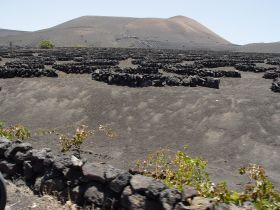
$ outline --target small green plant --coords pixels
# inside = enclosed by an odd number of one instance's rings
[[[42,40],[39,45],[39,48],[44,49],[52,49],[56,46],[49,40]]]
[[[18,139],[23,140],[24,140],[30,137],[31,135],[31,133],[29,129],[24,126],[20,124],[14,125],[15,126],[10,126],[6,127],[4,122],[0,121],[0,137],[4,137],[10,140]]]
[[[251,184],[246,185],[245,188],[244,192],[240,194],[240,196],[244,201],[248,200],[252,201],[255,205],[257,209],[268,210],[276,210],[280,209],[280,192],[274,189],[274,187],[272,183],[268,178],[265,173],[265,169],[261,166],[254,164],[252,164],[246,167],[242,167],[240,170],[240,174],[244,174],[248,176],[251,180]]]
[[[83,125],[76,128],[74,135],[72,136],[67,135],[58,133],[56,131],[56,135],[60,136],[59,137],[61,148],[61,152],[66,152],[72,150],[76,152],[77,153],[76,155],[80,157],[81,149],[82,144],[91,136],[95,135],[96,132],[102,132],[107,136],[111,138],[115,138],[117,136],[115,132],[110,128],[106,126],[102,125],[101,125],[96,129],[89,129],[87,126]]]
[[[209,181],[209,176],[205,170],[207,162],[198,158],[192,158],[186,154],[185,150],[188,147],[184,147],[184,151],[179,151],[173,156],[171,155],[171,151],[167,149],[162,149],[153,154],[149,155],[147,159],[142,162],[138,160],[137,165],[138,170],[144,174],[144,175],[151,176],[158,179],[162,179],[169,187],[175,187],[181,190],[183,185],[188,185],[196,187],[200,187],[201,183],[205,183]]]
[[[94,134],[94,131],[92,130],[88,130],[86,126],[81,126],[76,129],[75,134],[71,137],[68,136],[64,134],[59,135],[59,138],[62,152],[66,152],[70,150],[72,148],[74,148],[74,150],[80,151],[80,147],[89,136]]]
[[[187,147],[186,147],[174,154],[168,149],[162,149],[148,156],[146,160],[136,162],[136,170],[144,175],[153,177],[162,180],[168,187],[175,187],[180,190],[185,185],[193,186],[202,197],[209,197],[221,202],[240,205],[246,201],[250,201],[255,204],[256,208],[260,210],[276,210],[280,209],[280,193],[274,189],[273,185],[269,179],[265,175],[265,171],[262,166],[254,165],[250,165],[240,169],[240,174],[247,174],[251,180],[252,184],[245,186],[245,190],[240,193],[229,189],[226,182],[223,182],[216,184],[210,180],[208,173],[206,171],[207,161],[187,155],[186,151]]]

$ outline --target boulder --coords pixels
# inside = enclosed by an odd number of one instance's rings
[[[23,173],[25,180],[32,180],[34,177],[34,173],[31,161],[24,161],[23,166]]]
[[[42,186],[41,187],[43,188],[44,192],[54,193],[57,192],[62,191],[67,187],[63,179],[61,178],[63,177],[58,177],[54,178],[45,180],[42,182]]]
[[[147,210],[146,205],[145,207],[146,200],[147,199],[143,196],[139,194],[134,194],[130,196],[128,196],[127,201],[126,203],[123,203],[126,208],[130,210],[141,210],[145,209]]]
[[[90,203],[100,207],[103,205],[105,196],[104,193],[104,186],[102,184],[98,183],[92,183],[92,184],[88,186],[84,193],[84,198],[87,203]]]
[[[125,172],[125,173],[120,174],[113,180],[111,182],[109,186],[111,190],[117,193],[123,192],[122,191],[125,187],[129,185],[129,182],[132,176],[129,172]]]
[[[11,146],[8,147],[4,154],[5,157],[9,159],[14,157],[14,155],[18,152],[25,152],[32,149],[32,148],[31,144],[27,143],[12,143]]]
[[[131,210],[144,210],[142,209],[149,210],[162,210],[162,205],[157,201],[149,199],[145,196],[138,194],[139,193],[134,194],[133,191],[130,186],[127,186],[124,190],[121,196],[121,204],[124,209]]]
[[[5,138],[0,137],[0,157],[3,157],[5,152],[6,152],[6,150],[10,147],[11,143],[11,141]]]
[[[9,176],[13,176],[17,175],[18,171],[19,171],[19,167],[14,163],[11,163],[5,160],[4,160],[0,162],[0,171],[5,175]]]
[[[76,167],[82,167],[84,163],[82,163],[84,162],[76,157],[77,156],[72,155],[71,158],[72,165]]]
[[[196,189],[192,187],[188,186],[185,186],[185,184],[182,188],[182,201],[184,202],[188,202],[189,199],[193,199],[194,197],[198,196],[198,193]]]
[[[56,156],[53,162],[53,168],[56,169],[56,170],[61,172],[65,175],[67,174],[70,169],[71,166],[73,166],[73,164],[70,157],[64,156]]]
[[[80,185],[73,187],[75,188],[72,188],[70,192],[71,200],[78,204],[78,205],[83,206],[84,204],[84,192],[85,192],[87,188],[87,184],[82,184],[84,185]]]
[[[279,77],[280,75],[280,70],[276,71],[278,70],[271,70],[266,72],[265,72],[263,76],[263,78],[268,79],[275,79]]]
[[[107,167],[105,171],[105,179],[108,183],[109,182],[113,180],[119,175],[125,172],[119,169],[117,169],[109,165],[107,165]]]
[[[30,159],[32,163],[32,165],[34,172],[39,173],[43,173],[45,170],[46,169],[50,167],[54,161],[54,157],[49,148],[43,148],[45,149],[38,150],[34,149],[29,151],[31,153],[31,157]]]
[[[275,79],[272,84],[271,89],[273,92],[279,92],[280,94],[280,76],[279,78]]]
[[[168,78],[167,76],[166,83],[168,86],[180,86],[182,83],[181,79],[179,77],[173,76],[169,76]]]
[[[82,183],[83,182],[82,178],[83,176],[81,168],[70,168],[68,171],[67,169],[67,173],[63,175],[71,187],[73,187]]]
[[[32,159],[31,158],[31,154],[28,150],[28,152],[20,152],[20,151],[16,153],[14,157],[15,162],[18,164],[22,164],[24,161]]]
[[[207,198],[201,197],[194,197],[190,202],[191,210],[215,210],[215,208],[216,202],[213,200]]]
[[[43,193],[51,193],[63,191],[67,186],[64,180],[63,181],[63,177],[49,177],[46,175],[45,175],[41,177],[37,177],[34,184],[34,190],[35,192],[40,194]]]
[[[177,203],[174,209],[175,210],[191,210],[191,207],[190,206],[186,206],[183,202],[179,202],[178,205]]]
[[[150,177],[148,177],[140,175],[135,175],[131,178],[130,182],[131,186],[134,191],[138,193],[143,194],[152,199],[155,199],[159,197],[161,191],[165,190],[168,187],[160,181],[159,181]]]
[[[11,141],[6,138],[2,137],[0,137],[0,144],[5,143],[11,143]]]
[[[109,182],[118,176],[121,172],[121,170],[118,170],[113,167],[110,165],[99,163],[85,163],[82,168],[83,175],[90,180],[94,181],[103,182],[101,183]]]
[[[164,210],[170,210],[174,209],[174,208],[179,201],[180,203],[181,198],[181,194],[180,193],[177,189],[173,188],[174,189],[167,189],[163,190],[160,194],[160,201],[162,204]]]
[[[128,208],[129,204],[129,195],[130,197],[133,193],[132,190],[130,186],[126,186],[128,187],[125,187],[121,195],[121,204],[124,208]]]

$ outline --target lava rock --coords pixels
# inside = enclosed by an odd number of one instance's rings
[[[0,162],[0,171],[4,174],[8,176],[13,176],[17,175],[17,174],[19,170],[18,166],[14,163],[11,163],[5,160],[4,160]]]
[[[84,204],[84,192],[86,191],[87,187],[87,185],[85,184],[81,185],[80,185],[73,187],[75,188],[72,188],[70,192],[71,200],[78,204],[78,205],[83,206]]]
[[[190,206],[186,206],[183,202],[180,202],[175,206],[174,210],[191,210],[191,207]]]
[[[107,167],[105,171],[105,179],[108,183],[109,182],[113,180],[119,175],[122,173],[123,173],[125,172],[119,169],[117,169],[109,165],[107,165]]]
[[[5,151],[4,156],[9,159],[14,157],[14,155],[18,152],[25,152],[31,149],[32,149],[32,148],[31,144],[27,143],[14,143]]]
[[[195,197],[191,200],[190,205],[191,203],[191,209],[194,210],[215,210],[215,208],[216,202],[215,202],[212,200],[207,198],[199,197]]]
[[[181,195],[177,189],[173,188],[174,189],[167,189],[163,190],[160,194],[160,200],[162,204],[164,210],[172,210],[181,199]]]
[[[66,187],[66,185],[63,179],[59,178],[55,178],[51,179],[45,180],[44,181],[42,184],[42,188],[45,190],[43,191],[49,192],[53,192],[51,193],[56,192],[63,191]]]
[[[85,163],[82,168],[82,171],[85,177],[89,179],[89,180],[101,182],[103,183],[111,181],[113,179],[118,176],[118,175],[121,171],[115,169],[111,166],[106,164],[96,163]]]
[[[123,201],[124,207],[125,207],[130,210],[139,210],[148,209],[145,206],[146,200],[147,199],[143,196],[139,194],[134,194],[132,195],[127,197],[127,201],[124,203]]]
[[[279,92],[280,94],[280,76],[279,78],[275,79],[272,84],[271,89],[273,92]]]
[[[5,143],[11,143],[11,141],[6,138],[2,137],[0,137],[0,144]]]
[[[64,176],[67,181],[67,182],[71,183],[68,185],[73,186],[75,186],[80,184],[84,181],[80,179],[83,177],[83,176],[81,168],[70,168]]]
[[[161,191],[165,190],[167,188],[165,184],[164,184],[160,181],[153,179],[153,178],[140,175],[135,175],[131,178],[130,183],[132,188],[135,192],[146,195],[147,196],[152,199],[155,199],[159,197]]]
[[[71,158],[66,156],[57,156],[53,162],[53,168],[56,169],[56,170],[61,172],[65,175],[67,174],[70,169],[71,165],[72,167],[73,165]]]
[[[198,196],[198,193],[196,189],[192,187],[188,186],[183,186],[182,189],[182,198],[183,202],[188,202],[188,199],[192,199],[197,196]]]
[[[34,172],[39,173],[43,173],[45,170],[46,169],[50,167],[54,161],[54,157],[49,148],[43,148],[45,149],[38,150],[34,149],[29,151],[31,154],[31,160]]]
[[[280,77],[280,70],[276,71],[278,70],[273,70],[265,72],[263,78],[268,79],[275,79],[279,77]]]
[[[0,157],[4,157],[4,154],[10,146],[11,145],[11,141],[5,138],[2,138],[1,136],[0,141]]]
[[[79,159],[73,155],[72,154],[71,159],[72,165],[76,167],[82,167],[84,163],[83,162],[83,161]]]
[[[23,166],[23,173],[25,180],[32,180],[34,177],[34,173],[31,161],[24,161]]]
[[[20,152],[20,151],[15,154],[14,159],[17,164],[22,164],[24,161],[32,159],[31,158],[31,153],[29,152],[30,150],[26,152]]]
[[[97,206],[101,207],[103,205],[105,196],[104,193],[104,186],[102,184],[96,183],[92,183],[85,191],[84,195],[84,199],[85,199],[87,203],[91,203]]]
[[[126,173],[123,173],[119,175],[112,181],[111,182],[109,186],[111,190],[117,193],[123,192],[122,191],[125,187],[129,185],[129,182],[132,176],[129,172],[124,172]]]

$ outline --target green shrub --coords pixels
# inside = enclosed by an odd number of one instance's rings
[[[230,204],[241,204],[246,201],[250,201],[254,203],[257,209],[262,210],[276,210],[280,209],[280,193],[274,189],[274,187],[270,180],[266,176],[263,167],[256,165],[250,165],[240,169],[240,174],[248,175],[251,180],[251,184],[246,185],[244,191],[240,193],[229,189],[226,182],[223,182],[216,184],[210,180],[209,175],[206,171],[207,161],[201,159],[188,156],[186,152],[187,147],[184,147],[184,149],[179,151],[174,154],[168,149],[162,149],[148,156],[146,160],[136,162],[136,170],[143,174],[143,175],[150,176],[163,181],[168,187],[175,187],[180,190],[181,190],[184,185],[192,186],[196,188],[200,196],[213,198],[218,201]]]
[[[23,140],[29,138],[31,135],[31,133],[29,129],[24,126],[20,124],[14,125],[15,126],[10,126],[6,127],[4,122],[0,121],[0,137],[4,137],[10,140],[18,139]]]
[[[60,144],[61,148],[61,152],[66,152],[71,150],[76,152],[76,155],[80,157],[81,153],[81,147],[84,142],[91,136],[95,135],[96,132],[100,132],[104,133],[107,137],[112,138],[114,138],[118,135],[112,129],[107,126],[101,125],[98,128],[94,129],[89,129],[87,126],[84,125],[77,127],[73,136],[62,134],[56,131],[52,132],[59,136]]]
[[[240,170],[240,174],[245,174],[250,178],[251,182],[251,184],[246,185],[244,192],[240,193],[240,198],[244,199],[243,200],[243,201],[248,200],[252,201],[255,205],[257,209],[266,210],[276,210],[280,209],[280,192],[274,189],[274,187],[272,183],[266,175],[265,173],[265,169],[261,166],[254,164],[250,164],[250,165],[246,167],[242,167]]]
[[[81,44],[76,44],[72,46],[75,48],[84,48],[85,46]]]
[[[42,40],[39,45],[39,48],[44,49],[52,49],[56,46],[49,40]]]

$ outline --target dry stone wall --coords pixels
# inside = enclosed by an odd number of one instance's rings
[[[24,181],[33,191],[39,195],[45,193],[56,194],[58,198],[63,201],[70,199],[80,206],[87,207],[91,209],[115,209],[132,210],[136,209],[155,210],[213,210],[254,209],[249,203],[242,207],[232,206],[224,204],[219,204],[210,199],[200,197],[195,189],[186,185],[180,193],[176,188],[170,189],[165,184],[158,180],[128,171],[118,169],[110,165],[102,163],[89,162],[79,159],[74,156],[58,155],[53,154],[51,150],[47,148],[39,149],[41,150],[33,149],[30,144],[19,141],[10,141],[4,138],[0,138],[0,170],[3,174],[5,178],[15,180],[19,179]]]

